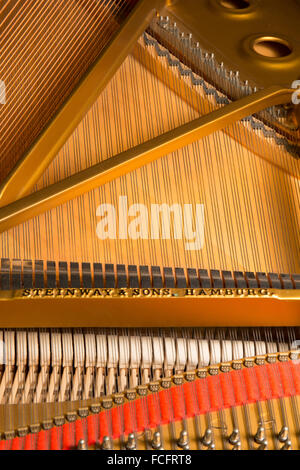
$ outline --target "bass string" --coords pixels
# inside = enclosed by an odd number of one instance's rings
[[[59,2],[47,3],[41,7],[32,2],[23,2],[22,9],[18,3],[10,13],[4,14],[4,21],[2,38],[4,42],[3,47],[3,56],[5,63],[3,79],[7,85],[7,92],[9,99],[1,111],[5,118],[1,119],[3,129],[1,133],[2,165],[10,165],[9,159],[17,150],[19,154],[24,146],[36,135],[41,127],[51,116],[61,100],[67,94],[87,65],[93,61],[109,37],[118,26],[114,18],[121,8],[127,8],[125,4],[116,5],[114,1],[93,3],[88,0],[85,4],[70,2],[66,6]],[[16,137],[16,126],[18,130],[17,135],[22,136],[23,144]],[[20,120],[20,107],[26,111]],[[38,35],[33,26],[37,24],[40,26]],[[54,80],[56,84],[55,88],[49,92]],[[30,88],[30,94],[23,91]]]

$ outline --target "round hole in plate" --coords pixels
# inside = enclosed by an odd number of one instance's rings
[[[264,36],[266,37],[261,37],[256,39],[253,44],[252,47],[255,52],[261,56],[269,58],[280,58],[288,56],[292,52],[292,48],[286,40],[276,37],[269,36],[271,37]]]
[[[222,6],[229,9],[244,9],[249,7],[250,5],[250,1],[248,0],[219,0],[219,2],[221,5]]]

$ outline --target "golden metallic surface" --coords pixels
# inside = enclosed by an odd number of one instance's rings
[[[161,11],[178,19],[187,31],[231,70],[239,70],[241,77],[264,89],[216,110],[213,96],[192,89],[188,77],[175,81],[173,72],[162,67],[160,74],[155,74],[165,59],[143,55],[140,44],[133,50],[134,42],[146,27],[155,9],[161,9],[165,2],[141,0],[131,16],[97,63],[0,190],[0,258],[90,262],[189,267],[282,273],[299,273],[299,206],[299,167],[296,159],[289,159],[288,151],[247,122],[237,122],[242,118],[274,105],[291,103],[291,82],[299,78],[300,60],[297,17],[300,2],[288,2],[283,16],[281,0],[249,1],[250,6],[242,11],[226,8],[230,0],[166,1],[168,10]],[[0,326],[4,328],[165,327],[237,327],[300,326],[300,291],[295,289],[131,289],[37,288],[14,291],[0,291]],[[114,202],[125,192],[131,202],[145,202],[147,209],[152,202],[199,202],[205,206],[205,239],[203,249],[188,254],[177,240],[100,240],[96,238],[96,207],[102,202]],[[0,431],[7,440],[16,433],[33,432],[88,415],[96,407],[102,410],[128,400],[127,392],[97,399],[36,404],[0,405]],[[283,408],[290,424],[289,434],[293,449],[299,448],[299,396],[260,403],[260,416],[257,403],[235,408],[242,449],[259,449],[253,438],[262,417],[269,449],[279,449],[278,434],[284,423]],[[191,449],[205,448],[200,441],[196,424],[200,426],[202,437],[208,424],[207,416],[201,415],[198,421],[192,419],[161,427],[164,449],[174,449],[185,424]],[[233,449],[228,440],[234,429],[232,408],[210,413],[216,449]],[[288,352],[239,361],[242,366],[293,358],[297,354]],[[194,375],[222,373],[235,367],[232,362],[188,373]],[[102,114],[95,125],[91,108],[102,90],[106,93]],[[128,82],[135,82],[136,89],[121,81],[112,83],[123,60],[130,74]],[[165,120],[168,111],[175,127],[164,127],[152,109],[160,107]],[[137,449],[149,446],[144,433],[137,433]],[[186,374],[172,378],[174,387],[177,381],[193,380]],[[137,61],[151,75],[151,79],[136,68]],[[124,448],[124,441],[114,440],[114,449]],[[211,107],[215,110],[203,116],[199,112]],[[35,182],[40,190],[28,195]],[[151,104],[143,108],[144,94]],[[153,135],[147,135],[147,126],[152,127]],[[148,86],[157,79],[158,88]],[[72,132],[77,133],[78,141],[72,139]],[[124,59],[130,51],[129,64]],[[16,273],[11,269],[10,282]],[[184,115],[183,124],[176,122]],[[64,165],[70,173],[64,175]],[[174,95],[181,98],[180,106]],[[130,103],[127,109],[122,100]],[[19,283],[25,280],[22,272]]]
[[[299,68],[299,45],[297,41],[297,5],[288,5],[283,16],[281,3],[268,1],[258,5],[253,1],[247,9],[234,10],[224,7],[219,0],[212,0],[206,4],[196,4],[190,1],[169,2],[167,9],[173,16],[180,19],[184,25],[207,50],[215,52],[218,60],[223,61],[231,70],[240,70],[245,79],[253,81],[256,85],[266,87],[276,84],[287,87],[298,77],[297,72]],[[139,2],[130,18],[119,32],[93,68],[29,151],[18,164],[2,185],[0,191],[0,202],[2,206],[26,195],[84,115],[128,53],[139,35],[148,24],[154,9],[162,9],[164,1],[148,2],[144,0]],[[264,57],[255,52],[255,44],[273,39],[275,43],[291,45],[291,53],[286,57]],[[280,31],[289,31],[288,39]],[[266,29],[265,34],[261,35],[263,25]],[[268,27],[264,21],[267,16],[269,20]],[[278,36],[272,35],[272,27]]]
[[[148,48],[143,48],[139,41],[131,53],[135,59],[140,62],[143,66],[149,70],[155,71],[155,75],[164,85],[170,89],[198,113],[200,107],[204,114],[211,112],[211,103],[207,98],[202,97],[197,86],[192,86],[187,80],[174,80],[174,72],[173,67],[168,66],[168,64],[158,59],[158,55],[150,52]],[[275,159],[274,150],[272,153],[272,143],[268,139],[264,139],[264,150],[262,155],[261,151],[261,147],[253,138],[253,129],[248,129],[243,125],[243,130],[244,138],[238,140],[237,137],[239,134],[234,126],[229,126],[222,130],[232,138],[239,141],[240,144],[250,148],[256,155],[269,161],[293,176],[298,177],[300,174],[297,166],[291,167],[284,158]],[[234,124],[239,129],[243,124],[239,120]],[[299,123],[300,121],[300,105],[294,109],[299,115]]]
[[[21,328],[36,327],[159,327],[207,326],[281,326],[284,318],[284,326],[298,326],[300,319],[300,290],[250,289],[99,289],[73,289],[37,289],[18,291],[0,291],[0,328],[17,327]]]
[[[232,134],[233,138],[222,130],[123,176],[0,234],[1,245],[0,256],[4,258],[30,260],[46,260],[59,261],[95,262],[144,265],[166,267],[198,268],[277,273],[299,273],[299,212],[297,203],[299,192],[299,164],[282,146],[277,145],[273,138],[266,138],[261,130],[254,130],[249,122],[239,121],[226,129]],[[139,38],[140,56],[145,52],[153,57],[150,70],[142,66],[131,55],[126,59],[115,76],[39,181],[36,189],[42,189],[87,168],[196,118],[216,108],[217,104],[214,96],[208,97],[201,86],[193,85],[189,77],[182,77],[177,68],[169,66],[167,58],[159,58],[154,47],[145,46],[144,38]],[[152,204],[193,204],[200,203],[204,205],[204,243],[201,250],[187,251],[185,239],[153,240],[148,229],[148,239],[112,239],[98,239],[96,231],[99,220],[96,209],[103,203],[110,203],[118,210],[120,194],[128,198],[128,208],[134,203],[143,203],[151,215]],[[174,85],[172,89],[155,76],[168,75],[167,85]],[[184,98],[192,96],[188,103]]]
[[[230,0],[209,0],[203,3],[190,0],[186,2],[170,2],[168,9],[169,20],[163,20],[151,24],[151,33],[181,60],[232,99],[238,99],[245,83],[252,87],[265,88],[275,84],[288,87],[299,78],[300,54],[300,48],[298,36],[298,24],[297,19],[300,12],[300,5],[292,1],[287,4],[278,0],[274,1],[268,0],[261,2],[254,0],[240,1]],[[300,132],[296,117],[296,106],[287,106],[284,112],[284,119],[268,114],[261,113],[260,118],[270,126],[276,129],[294,142],[295,150],[299,155]],[[214,65],[206,67],[199,58],[198,48],[207,54],[208,64],[212,61]],[[223,77],[223,71],[227,71],[225,81]],[[177,31],[173,30],[172,24],[176,24]],[[182,41],[180,34],[185,35]],[[222,71],[218,68],[222,63]]]
[[[261,90],[254,94],[240,99],[195,120],[117,155],[59,182],[16,201],[0,209],[0,233],[22,222],[71,199],[151,162],[167,154],[198,140],[231,124],[240,119],[270,106],[287,103],[291,101],[291,96],[294,90],[274,86],[265,90]],[[27,164],[32,166],[33,160],[26,159]],[[22,187],[29,189],[30,185],[25,185]]]
[[[0,205],[5,205],[27,194],[84,116],[126,57],[137,40],[149,23],[157,8],[161,8],[165,3],[161,0],[141,0],[110,43],[104,50],[95,64],[82,81],[29,151],[18,163],[7,179],[3,182],[0,188]]]
[[[300,59],[299,25],[300,5],[298,1],[267,0],[261,1],[249,0],[247,8],[227,8],[222,0],[210,0],[203,2],[196,2],[191,0],[177,1],[168,3],[168,11],[187,31],[192,33],[195,40],[208,51],[215,54],[217,60],[224,63],[229,70],[239,71],[243,80],[249,80],[256,86],[266,88],[275,83],[284,87],[289,87],[295,79],[299,79]],[[288,44],[291,52],[287,55],[282,55],[285,51],[277,50],[272,41],[269,49],[274,52],[273,58],[255,52],[252,45],[260,39],[275,39],[274,42]]]

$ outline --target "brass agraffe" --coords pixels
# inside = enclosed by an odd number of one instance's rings
[[[238,120],[268,107],[290,102],[293,89],[286,89],[275,86],[261,90],[203,116],[124,152],[78,173],[57,183],[14,202],[0,209],[0,233],[22,222],[88,191],[95,188],[148,163],[204,137],[233,123]]]

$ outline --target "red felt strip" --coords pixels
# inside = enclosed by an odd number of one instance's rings
[[[29,434],[21,441],[19,437],[9,441],[0,441],[0,450],[9,449],[21,449],[24,442],[24,450],[43,449],[48,449],[50,440],[50,449],[55,450],[60,448],[59,435],[62,431],[62,449],[71,449],[75,447],[75,435],[77,441],[85,435],[84,430],[87,422],[89,446],[97,441],[97,428],[99,419],[99,428],[100,442],[104,436],[111,436],[109,423],[112,423],[113,431],[113,437],[117,438],[124,433],[121,416],[126,424],[126,433],[157,427],[160,423],[167,423],[173,420],[180,420],[187,416],[204,413],[224,407],[237,406],[259,400],[264,400],[300,394],[300,365],[297,361],[283,363],[269,364],[231,372],[196,380],[195,382],[186,383],[182,386],[174,386],[169,390],[163,390],[156,394],[152,394],[126,405],[114,408],[110,412],[102,411],[99,416],[93,415],[83,420],[79,420],[75,423],[67,423],[61,428],[53,428],[49,431],[42,431],[36,435]]]
[[[119,406],[114,408],[111,411],[112,431],[112,437],[114,438],[118,438],[122,433],[123,435],[123,428],[121,420],[121,414],[123,414],[123,407]]]
[[[31,434],[27,434],[25,438],[24,450],[33,450],[32,446],[33,442],[33,437],[35,437]]]
[[[84,427],[84,420],[82,419],[77,419],[75,423],[75,444],[77,448],[77,446],[80,440],[85,440]]]
[[[272,394],[269,382],[267,373],[265,367],[261,366],[254,368],[258,386],[259,388],[260,396],[261,400],[268,400],[271,398]]]
[[[193,383],[185,383],[183,386],[184,396],[186,408],[186,413],[187,417],[193,417],[198,414],[199,410],[197,405],[196,394],[195,384]]]
[[[135,403],[133,402],[128,402],[123,406],[124,412],[124,431],[126,435],[130,433],[135,432],[136,428],[135,423]]]
[[[247,395],[245,386],[243,378],[242,370],[239,370],[231,372],[231,377],[234,393],[236,406],[240,406],[246,403],[247,401]]]
[[[136,400],[136,415],[137,427],[137,431],[140,432],[144,430],[148,427],[148,423],[146,410],[147,402],[145,398],[141,398],[141,399]]]
[[[277,368],[277,364],[270,364],[266,365],[266,370],[268,375],[272,396],[272,398],[278,398],[283,396],[283,389],[280,382],[280,378],[279,369]]]
[[[281,382],[283,389],[283,395],[287,397],[295,395],[295,389],[291,373],[291,372],[288,361],[283,363],[279,363],[278,365],[280,376]]]
[[[289,362],[291,372],[294,384],[296,396],[300,394],[300,365],[299,361],[294,361]]]
[[[208,412],[210,409],[210,404],[207,383],[206,379],[200,379],[196,381],[196,390],[199,407],[200,414],[204,413],[204,414]]]
[[[182,420],[186,415],[184,399],[183,388],[182,386],[176,386],[171,388],[172,401],[173,405],[174,419],[177,420]]]
[[[70,450],[73,446],[73,437],[71,433],[72,432],[71,423],[67,423],[62,426],[63,440],[63,450]]]
[[[173,410],[172,405],[172,400],[170,390],[164,390],[159,393],[160,404],[161,416],[161,420],[162,424],[166,424],[171,422],[174,418]]]
[[[223,406],[222,396],[220,392],[220,386],[219,377],[217,376],[209,376],[207,379],[208,388],[210,403],[210,410],[213,411],[221,409]]]
[[[243,371],[244,382],[245,384],[247,395],[247,402],[250,403],[258,401],[260,398],[259,388],[258,387],[255,372],[252,368],[244,368]]]
[[[47,437],[47,432],[44,430],[43,430],[38,433],[37,442],[37,450],[48,450]]]
[[[235,404],[235,399],[233,387],[230,375],[229,373],[225,373],[220,375],[220,382],[221,388],[224,407],[233,407]]]
[[[108,423],[108,419],[107,413],[109,412],[104,411],[99,414],[99,431],[100,441],[102,442],[103,437],[106,436],[110,436],[109,428]]]
[[[158,394],[150,394],[152,395],[148,395],[147,400],[148,407],[149,425],[150,428],[154,428],[160,424],[160,418],[159,399]]]
[[[59,439],[59,428],[57,427],[52,427],[50,433],[50,450],[60,450]]]
[[[18,437],[14,438],[12,441],[11,450],[21,450],[20,447],[20,438]]]
[[[87,421],[88,439],[88,445],[91,446],[95,444],[97,440],[96,423],[96,416],[94,415],[90,415],[87,417]]]

